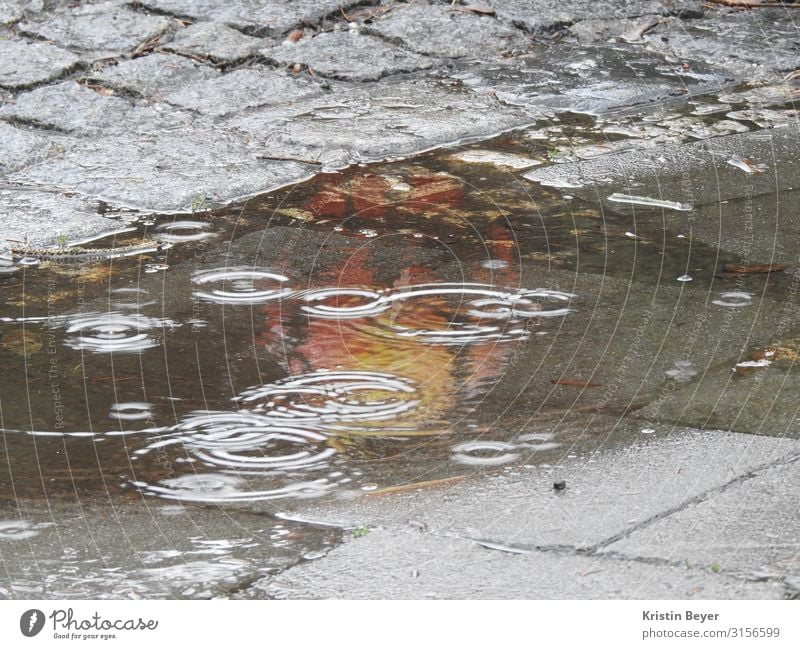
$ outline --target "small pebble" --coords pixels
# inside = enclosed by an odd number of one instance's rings
[[[561,491],[565,490],[567,485],[565,481],[561,480],[563,481],[557,481],[553,483],[553,487],[555,491]]]

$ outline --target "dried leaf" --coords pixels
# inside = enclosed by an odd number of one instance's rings
[[[749,265],[725,264],[723,269],[725,273],[737,275],[738,274],[747,274],[766,273],[779,272],[784,270],[789,267],[789,263],[779,263],[775,264],[753,264]]]
[[[602,387],[602,384],[598,383],[594,383],[575,380],[563,379],[555,379],[550,382],[556,385],[561,385],[573,387],[587,388],[591,388]]]
[[[478,15],[493,16],[497,14],[494,9],[488,6],[484,5],[467,5],[457,8],[461,11],[473,13]]]
[[[20,356],[27,357],[41,350],[42,346],[41,336],[37,333],[25,330],[15,330],[9,332],[4,335],[1,343],[2,347]]]

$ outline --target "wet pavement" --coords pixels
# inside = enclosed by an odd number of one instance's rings
[[[782,598],[799,593],[796,360],[800,351],[796,214],[799,175],[797,10],[736,11],[695,2],[539,3],[309,2],[218,3],[159,0],[132,4],[114,1],[67,6],[38,2],[0,3],[0,236],[21,253],[0,255],[0,351],[5,369],[0,385],[0,598],[91,597]]]

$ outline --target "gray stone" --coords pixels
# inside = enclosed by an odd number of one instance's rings
[[[163,49],[181,54],[206,58],[219,63],[228,63],[248,57],[264,44],[262,40],[247,36],[238,31],[219,23],[212,23],[202,22],[190,25],[177,33],[173,39]]]
[[[241,30],[261,34],[274,34],[279,35],[303,24],[316,24],[323,18],[340,10],[359,4],[361,0],[233,0],[222,3],[215,0],[144,0],[141,4],[148,8],[182,17],[189,17],[199,20],[222,22]]]
[[[679,64],[668,62],[663,56],[624,44],[617,44],[600,47],[572,47],[566,44],[557,48],[538,49],[530,54],[506,62],[480,65],[460,65],[451,74],[480,92],[491,92],[504,102],[534,109],[549,108],[555,110],[599,114],[615,109],[643,106],[656,106],[691,95],[715,90],[732,78],[726,73],[720,73],[707,66],[697,66],[690,71],[683,70]]]
[[[261,51],[266,58],[279,64],[290,66],[299,63],[317,74],[338,79],[357,81],[374,81],[390,74],[427,69],[433,66],[431,60],[416,54],[400,49],[372,36],[344,31],[322,33],[313,38],[304,38],[294,43],[286,42],[275,48]]]
[[[104,68],[91,74],[88,78],[114,89],[141,96],[155,98],[162,97],[185,85],[218,77],[220,73],[213,68],[174,54],[153,53],[149,55],[119,62],[118,64]]]
[[[642,441],[607,451],[571,455],[554,464],[547,464],[506,472],[488,479],[462,482],[457,490],[430,489],[309,505],[297,511],[301,517],[346,526],[378,525],[393,529],[407,529],[411,520],[438,534],[452,534],[526,550],[549,547],[592,549],[643,528],[667,512],[684,508],[687,504],[755,470],[799,452],[800,442],[711,431],[679,430],[667,435],[658,433],[642,436]],[[770,531],[782,535],[783,521],[773,519]],[[557,492],[553,487],[555,481],[566,481],[567,489]],[[606,433],[602,427],[588,435]]]
[[[695,0],[618,0],[612,3],[597,2],[596,0],[575,0],[568,2],[557,0],[489,0],[487,4],[495,9],[499,18],[534,32],[548,31],[566,25],[571,25],[579,21],[591,19],[617,19],[641,16],[650,14],[698,16],[702,13],[702,2]]]
[[[531,45],[530,40],[522,33],[490,17],[482,17],[464,12],[455,7],[415,4],[398,6],[369,27],[385,38],[398,41],[416,52],[433,56],[455,58],[461,57],[482,58],[488,57],[495,58],[504,52],[524,51]]]
[[[26,129],[21,129],[0,121],[0,174],[5,175],[51,153],[51,146],[53,139]]]
[[[784,589],[778,584],[750,583],[705,571],[591,557],[539,552],[515,554],[487,549],[467,540],[421,533],[390,531],[376,529],[333,550],[321,559],[293,567],[277,576],[256,582],[245,594],[249,598],[308,599],[590,599],[601,598],[626,599],[780,599]]]
[[[510,128],[530,123],[531,116],[513,107],[505,106],[492,97],[465,92],[459,84],[422,80],[406,80],[372,87],[337,87],[332,95],[309,102],[300,116],[279,121],[274,112],[262,115],[257,112],[250,115],[232,118],[230,125],[264,141],[264,150],[267,155],[318,161],[330,167],[341,167],[352,163],[416,153],[468,137],[489,136]]]
[[[209,81],[201,81],[183,86],[178,90],[166,96],[164,100],[171,104],[212,116],[220,116],[249,109],[253,107],[290,104],[322,94],[319,84],[299,79],[268,69],[240,69]]]
[[[131,109],[130,103],[118,98],[104,96],[74,81],[66,81],[62,83],[38,88],[18,96],[14,103],[0,109],[0,117],[30,123],[39,127],[83,134],[90,134],[116,127]]]
[[[234,516],[211,508],[195,508],[178,505],[82,497],[43,502],[21,500],[0,506],[0,554],[3,558],[3,570],[0,579],[0,598],[75,599],[207,598],[228,596],[254,580],[291,565],[306,555],[325,551],[336,539],[336,531],[314,528],[241,513]],[[281,541],[289,533],[296,539],[291,546]]]
[[[624,557],[655,558],[707,568],[714,564],[726,574],[749,578],[759,575],[775,578],[800,578],[800,522],[795,514],[800,508],[800,495],[797,488],[800,483],[800,462],[795,462],[771,468],[668,517],[605,548],[604,552]]]
[[[727,69],[738,78],[752,81],[784,74],[797,68],[800,60],[800,44],[797,39],[797,28],[785,11],[778,9],[761,9],[757,11],[750,11],[729,13],[714,12],[699,20],[685,23],[677,21],[663,23],[644,36],[648,47],[660,51],[677,60],[701,61]],[[763,57],[764,50],[769,54]]]
[[[140,129],[129,130],[100,140],[81,142],[58,158],[49,159],[27,168],[12,178],[20,181],[48,184],[125,206],[162,211],[190,210],[193,199],[199,195],[212,197],[216,201],[226,202],[271,189],[308,176],[313,168],[298,163],[282,161],[265,161],[257,159],[259,149],[238,136],[208,126],[188,124],[163,130],[145,123]]]
[[[783,128],[717,137],[709,140],[682,144],[667,144],[657,148],[614,154],[586,161],[538,168],[524,174],[525,178],[546,185],[563,186],[565,182],[575,185],[568,189],[569,193],[593,202],[614,193],[632,194],[699,206],[716,204],[721,201],[786,191],[800,186],[800,163],[798,159],[798,126],[788,126]],[[759,163],[768,162],[770,173],[748,174],[727,162],[735,156],[742,156]],[[619,208],[619,203],[603,200],[603,204],[612,209]],[[637,207],[638,212],[647,212],[647,208]]]
[[[41,21],[26,21],[17,26],[21,33],[35,36],[74,49],[89,53],[96,58],[100,58],[129,52],[169,29],[175,22],[163,16],[154,16],[128,10],[115,2],[104,2],[63,9]]]
[[[23,2],[14,2],[2,1],[0,4],[0,25],[4,25],[15,22],[23,17],[24,13]]]
[[[55,46],[44,43],[30,43],[20,40],[6,40],[0,39],[0,88],[21,89],[50,81],[64,74],[77,66],[80,61],[74,54]]]
[[[76,196],[67,196],[59,192],[39,190],[35,188],[16,188],[12,186],[0,186],[0,238],[4,248],[8,247],[6,240],[24,241],[26,237],[31,246],[42,246],[55,244],[62,235],[68,236],[71,240],[93,235],[114,228],[114,223],[100,214],[97,202]]]

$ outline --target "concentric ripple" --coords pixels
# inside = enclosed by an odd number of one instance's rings
[[[244,390],[236,399],[243,404],[250,404],[253,412],[263,413],[272,419],[292,422],[321,424],[365,420],[373,421],[398,418],[420,404],[418,399],[410,398],[416,391],[411,381],[385,373],[361,371],[319,371]]]
[[[201,221],[183,220],[159,225],[156,229],[159,233],[159,239],[173,243],[197,241],[213,236],[213,232],[209,232],[211,225]]]
[[[140,353],[159,344],[151,335],[153,330],[176,326],[171,320],[149,318],[138,314],[123,314],[116,312],[88,313],[70,319],[67,324],[67,334],[76,334],[66,339],[65,344],[73,349],[91,351],[97,353]]]
[[[327,436],[307,429],[283,425],[267,417],[249,412],[198,412],[187,416],[175,429],[175,433],[146,447],[145,452],[171,445],[179,444],[186,452],[207,465],[222,468],[250,469],[262,471],[283,471],[312,468],[333,455],[336,451],[325,444]]]
[[[198,299],[220,304],[258,304],[287,297],[292,294],[292,290],[284,284],[290,280],[287,276],[265,269],[257,269],[245,267],[230,267],[200,271],[195,274],[192,281],[196,288],[193,292],[193,296]]]
[[[289,497],[300,498],[310,498],[322,496],[330,491],[335,485],[325,479],[290,484],[273,489],[251,490],[247,481],[239,477],[222,473],[210,473],[206,474],[192,474],[163,480],[155,484],[150,484],[140,481],[130,483],[147,494],[174,500],[197,502],[223,502],[254,501]]]

